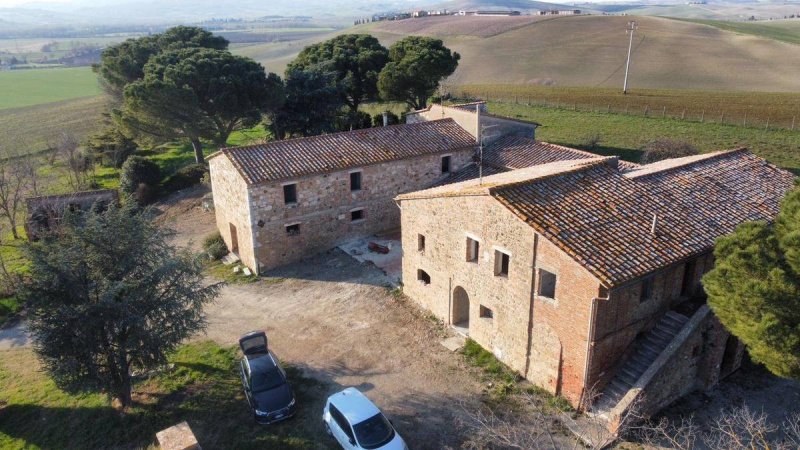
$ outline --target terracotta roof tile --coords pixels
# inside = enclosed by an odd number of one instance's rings
[[[210,158],[222,154],[228,157],[248,184],[252,184],[300,177],[313,174],[323,173],[431,154],[441,153],[475,146],[474,138],[451,119],[373,128],[272,142],[260,145],[222,149]]]
[[[623,173],[606,164],[589,165],[567,173],[510,186],[500,186],[493,189],[491,195],[570,255],[609,287],[617,286],[693,256],[710,250],[719,236],[729,233],[741,222],[755,220],[773,220],[778,211],[780,200],[793,185],[794,176],[745,151],[733,151],[714,154],[694,160],[665,163],[660,167],[641,166],[640,175],[635,171]],[[656,220],[656,232],[650,234],[654,216]]]

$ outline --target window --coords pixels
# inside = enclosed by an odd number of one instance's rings
[[[284,200],[285,204],[293,204],[297,203],[297,193],[296,184],[288,184],[283,186]]]
[[[451,156],[447,155],[449,156],[443,156],[441,160],[441,172],[444,173],[450,173],[451,169]]]
[[[354,441],[354,437],[353,432],[351,428],[344,415],[336,408],[331,404],[329,410],[331,416],[341,430],[347,435],[349,439]]]
[[[484,305],[480,305],[479,310],[479,315],[481,318],[485,318],[492,319],[493,317],[493,311],[489,308],[485,307]]]
[[[364,211],[363,209],[359,209],[357,210],[351,211],[351,222],[355,222],[359,221],[364,220]]]
[[[418,234],[418,251],[423,252],[424,252],[425,248],[425,236],[421,234]]]
[[[421,282],[421,283],[425,285],[429,285],[431,282],[431,278],[429,274],[423,270],[422,269],[418,269],[417,274],[417,280]]]
[[[640,304],[648,300],[652,297],[653,291],[653,277],[648,277],[642,281],[640,295]]]
[[[350,190],[353,191],[357,191],[361,190],[362,173],[360,171],[358,172],[354,172],[350,173]]]
[[[556,291],[557,277],[555,274],[545,270],[539,268],[539,280],[538,295],[544,297],[554,299]]]
[[[301,234],[300,233],[300,224],[290,224],[292,225],[287,225],[285,228],[288,235],[292,236]]]
[[[495,250],[495,276],[508,277],[510,261],[510,255],[507,254],[499,250]]]
[[[467,239],[466,260],[468,262],[473,262],[477,263],[479,260],[479,241],[468,237]]]

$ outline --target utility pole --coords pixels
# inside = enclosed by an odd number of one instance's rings
[[[627,59],[625,71],[624,81],[623,94],[627,94],[628,82],[628,76],[631,58],[632,46],[633,36],[634,32],[638,27],[635,21],[629,21],[626,30],[626,34],[629,34],[629,46],[627,55]]]

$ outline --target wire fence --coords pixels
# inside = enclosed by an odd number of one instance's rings
[[[783,130],[796,131],[800,126],[800,116],[762,117],[747,112],[726,110],[722,107],[710,106],[706,108],[669,106],[654,104],[626,104],[603,102],[587,103],[558,99],[541,99],[534,96],[485,94],[475,95],[475,93],[453,92],[451,96],[468,101],[482,100],[493,102],[585,112],[615,114],[644,117],[659,118],[666,118],[693,122],[717,124],[736,126],[767,130]]]

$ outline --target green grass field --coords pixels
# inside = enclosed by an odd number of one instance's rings
[[[101,93],[100,87],[95,74],[87,67],[73,68],[35,69],[27,70],[5,71],[0,72],[0,110],[10,108],[16,108],[55,102],[77,98],[97,96]]]
[[[109,400],[105,395],[93,393],[68,393],[61,390],[43,373],[32,351],[25,349],[5,351],[0,359],[0,448],[47,448],[70,449],[103,448],[149,448],[155,446],[155,432],[186,420],[204,448],[250,448],[311,449],[320,447],[315,443],[321,436],[318,411],[311,408],[320,396],[318,383],[303,376],[298,369],[287,367],[287,374],[293,385],[300,407],[297,418],[267,427],[254,424],[244,398],[237,369],[236,352],[233,348],[222,348],[211,342],[183,345],[170,359],[170,367],[166,371],[138,379],[134,386],[134,406],[123,414],[112,408]]]
[[[742,147],[747,147],[756,154],[779,166],[800,174],[800,132],[785,130],[750,128],[732,125],[692,122],[678,119],[654,117],[639,117],[613,113],[572,111],[567,109],[521,105],[510,103],[489,102],[491,113],[539,122],[543,125],[537,130],[537,138],[544,141],[583,149],[601,154],[618,155],[625,160],[637,162],[641,154],[641,146],[652,139],[667,138],[689,141],[704,152]],[[598,135],[601,141],[595,147],[589,144]]]

